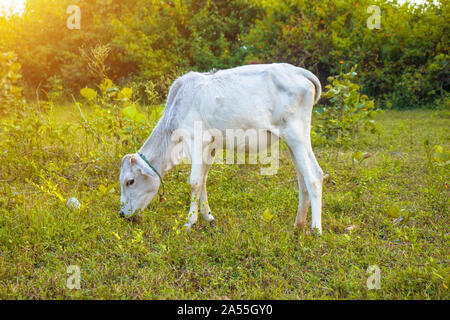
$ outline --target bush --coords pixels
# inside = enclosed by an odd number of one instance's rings
[[[20,70],[21,66],[17,61],[17,55],[13,52],[6,52],[4,53],[0,53],[0,114],[6,114],[9,108],[17,106],[23,103],[22,91],[22,87],[19,86],[19,81],[21,78]]]
[[[68,30],[63,27],[66,17],[64,13],[70,0],[28,0],[24,16],[0,17],[0,51],[15,51],[23,68],[23,77],[34,97],[35,89],[52,87],[48,82],[56,75],[60,77],[63,87],[77,93],[83,86],[92,86],[106,76],[118,83],[137,82],[135,93],[142,97],[146,95],[145,90],[155,90],[159,100],[167,95],[167,79],[172,80],[189,70],[203,71],[228,68],[252,62],[285,62],[312,70],[324,84],[328,76],[339,73],[342,60],[344,68],[359,64],[358,77],[364,94],[377,98],[381,105],[391,105],[398,108],[423,106],[438,99],[443,100],[449,89],[448,43],[450,8],[446,2],[428,1],[421,5],[407,2],[403,4],[388,0],[322,0],[291,0],[287,1],[265,0],[206,0],[160,1],[134,0],[127,1],[77,0],[83,12],[82,30]],[[366,11],[370,5],[378,5],[381,11],[381,29],[368,29],[367,21],[371,14]],[[109,57],[103,61],[104,69],[100,70],[90,63],[106,49]],[[156,97],[151,95],[142,100],[154,101]],[[153,88],[147,87],[149,80]]]
[[[318,116],[318,123],[314,136],[314,141],[316,144],[331,145],[348,145],[356,136],[361,129],[366,129],[373,133],[376,132],[375,122],[372,118],[376,112],[374,101],[370,100],[366,95],[361,95],[359,85],[353,82],[354,79],[357,75],[353,67],[350,72],[337,75],[327,78],[330,84],[325,87],[327,89],[322,96],[329,100],[330,105],[317,108],[314,110]]]
[[[86,100],[85,104],[88,106],[93,116],[88,119],[84,118],[85,122],[83,126],[88,134],[94,136],[101,144],[105,145],[105,139],[96,132],[101,132],[106,138],[106,140],[115,139],[113,143],[116,147],[115,152],[115,156],[120,156],[121,152],[120,146],[129,145],[137,147],[149,136],[151,127],[147,118],[149,118],[151,125],[155,125],[162,112],[162,106],[154,106],[148,108],[149,116],[147,117],[144,113],[140,112],[137,103],[132,99],[133,95],[133,90],[128,87],[119,88],[110,79],[106,78],[98,85],[99,93],[95,90],[88,87],[81,89],[80,93]],[[81,113],[83,104],[77,103]]]
[[[329,0],[318,1],[310,0],[295,0],[286,2],[272,1],[261,1],[265,13],[256,22],[245,37],[245,45],[257,60],[268,62],[282,61],[306,68],[314,72],[324,83],[328,76],[338,73],[342,62],[344,67],[359,65],[358,77],[364,93],[372,97],[377,97],[382,105],[387,103],[397,108],[418,107],[439,97],[442,99],[449,90],[448,41],[450,10],[448,5],[430,1],[421,5],[405,3],[401,5],[393,1],[381,0],[376,2],[365,0],[341,1]],[[375,4],[381,8],[381,29],[369,29],[366,22],[370,15],[366,10],[369,6]]]

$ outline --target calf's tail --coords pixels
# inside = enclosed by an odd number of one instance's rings
[[[301,68],[299,68],[303,76],[305,77],[313,83],[315,87],[315,99],[314,103],[317,103],[320,98],[322,92],[322,88],[319,80],[313,73],[305,69]]]

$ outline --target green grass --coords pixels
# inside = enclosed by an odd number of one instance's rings
[[[215,165],[210,172],[208,182],[209,202],[216,220],[215,226],[208,226],[201,217],[190,233],[182,230],[189,208],[189,166],[181,165],[169,172],[165,178],[167,201],[159,204],[156,199],[140,218],[130,222],[118,217],[120,191],[118,180],[121,154],[134,151],[138,145],[118,146],[101,146],[80,127],[81,119],[77,111],[67,109],[55,119],[73,122],[64,132],[62,122],[56,134],[50,123],[34,138],[23,135],[21,140],[6,129],[1,132],[0,239],[0,299],[29,299],[289,299],[449,299],[449,178],[448,168],[427,160],[424,140],[449,150],[449,111],[388,111],[376,117],[380,132],[374,135],[361,134],[349,148],[314,148],[317,158],[328,177],[325,181],[323,193],[323,236],[317,236],[306,230],[293,231],[298,198],[295,172],[284,144],[281,148],[280,170],[273,176],[262,176],[257,165]],[[81,290],[71,290],[66,287],[67,269],[72,264],[81,268]],[[366,283],[369,275],[366,271],[371,264],[381,268],[381,290],[368,290]],[[81,210],[70,210],[59,197],[66,199],[75,195],[82,203]],[[372,156],[361,163],[352,160],[356,151],[369,152]],[[275,216],[269,223],[261,217],[266,208]],[[396,222],[399,216],[404,216],[403,221]]]

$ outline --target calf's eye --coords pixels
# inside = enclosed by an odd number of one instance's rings
[[[134,181],[134,179],[130,179],[132,180],[128,180],[126,183],[126,186],[130,186],[133,185]]]

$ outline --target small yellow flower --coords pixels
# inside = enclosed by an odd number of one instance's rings
[[[119,241],[121,239],[119,235],[117,233],[113,232],[112,233]]]

